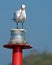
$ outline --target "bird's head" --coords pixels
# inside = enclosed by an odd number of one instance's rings
[[[25,5],[21,5],[21,9],[24,10],[25,10],[26,6]]]

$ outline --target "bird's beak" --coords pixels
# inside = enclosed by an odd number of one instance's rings
[[[25,8],[22,8],[22,10],[25,10]]]

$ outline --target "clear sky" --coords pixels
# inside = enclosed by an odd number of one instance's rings
[[[46,50],[49,50],[47,51],[52,52],[52,0],[0,0],[0,64],[2,65],[6,65],[11,62],[12,51],[9,49],[3,48],[2,46],[7,43],[8,43],[8,42],[10,39],[10,30],[11,28],[15,28],[16,26],[15,22],[13,21],[12,20],[13,16],[12,18],[14,12],[18,9],[20,8],[21,4],[25,4],[26,6],[27,19],[25,23],[24,24],[24,28],[25,28],[27,32],[26,33],[26,39],[29,43],[30,44],[40,52],[42,52]]]

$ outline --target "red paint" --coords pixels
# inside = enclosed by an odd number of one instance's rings
[[[7,44],[3,45],[3,47],[11,49],[13,49],[12,58],[12,65],[22,65],[22,50],[24,49],[28,49],[32,48],[32,46],[28,44]]]
[[[19,46],[19,47],[14,48],[13,51],[12,63],[12,65],[22,65],[22,47]]]

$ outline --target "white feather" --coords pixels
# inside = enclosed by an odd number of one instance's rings
[[[20,9],[21,10],[17,10],[14,14],[14,21],[17,23],[21,23],[25,21],[26,19],[26,13],[24,8],[24,10]]]

